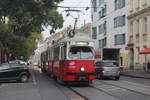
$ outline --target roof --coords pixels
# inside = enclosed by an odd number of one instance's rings
[[[58,39],[58,43],[63,42],[76,41],[80,41],[78,40],[83,41],[89,41],[94,42],[94,40],[86,35],[83,34],[85,33],[79,33],[81,34],[76,34],[73,38],[67,37],[63,38],[59,40]]]

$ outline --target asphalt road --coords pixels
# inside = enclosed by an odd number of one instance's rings
[[[150,80],[146,79],[141,79],[126,77],[122,76],[120,80],[118,81],[117,81],[110,79],[100,80],[96,80],[90,85],[73,85],[65,86],[57,82],[49,77],[49,76],[42,73],[41,74],[39,70],[36,70],[32,71],[32,78],[26,83],[6,82],[0,83],[0,100],[150,100],[150,89],[149,84],[150,86]]]

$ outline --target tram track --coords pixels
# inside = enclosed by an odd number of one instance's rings
[[[95,81],[98,82],[98,83],[108,85],[113,86],[117,88],[121,88],[119,89],[122,90],[120,89],[128,91],[135,93],[147,96],[150,96],[149,94],[138,91],[137,91],[133,89],[128,87],[124,87],[122,84],[122,86],[120,85],[116,85],[118,84],[110,83],[108,80],[108,82],[97,80]],[[130,85],[130,86],[134,84],[128,84],[128,83],[123,81],[119,81],[119,83],[122,83]],[[144,86],[141,86],[141,88],[150,89]],[[135,82],[134,86],[137,86]],[[114,82],[116,82],[115,80]],[[138,87],[140,87],[139,85]]]
[[[104,100],[111,100],[109,99],[114,100],[124,100],[116,96],[102,90],[97,88],[98,87],[96,87],[92,85],[84,86],[80,86],[81,85],[77,86],[71,85],[68,86],[61,83],[55,80],[54,80],[46,75],[49,81],[53,83],[57,88],[59,88],[62,93],[70,100],[101,100],[99,99]],[[97,94],[97,95],[96,99],[93,99],[95,94],[94,94],[93,95],[91,91],[92,97],[91,95],[90,97],[88,93],[85,93],[89,91],[84,91],[84,94],[82,90],[86,89],[84,90],[89,90],[87,89],[91,90],[91,89],[95,91],[94,93],[98,93]],[[108,99],[103,99],[105,98],[110,98]],[[84,87],[84,89],[82,88]],[[99,94],[100,92],[100,96]],[[67,92],[68,91],[70,92]],[[112,98],[114,99],[111,99]]]
[[[44,77],[46,76],[47,80],[48,80],[62,92],[68,99],[69,100],[133,100],[133,98],[136,98],[136,96],[139,98],[134,100],[141,100],[144,97],[149,98],[150,96],[150,95],[147,95],[138,91],[135,91],[131,89],[127,88],[126,88],[123,86],[122,85],[126,84],[134,86],[134,85],[137,86],[139,85],[140,87],[140,84],[136,84],[128,82],[125,82],[121,80],[119,81],[115,81],[111,80],[107,81],[103,80],[97,80],[95,81],[91,84],[87,86],[83,85],[73,85],[71,84],[67,85],[61,84],[57,79],[57,81],[52,78],[51,78],[47,75],[44,75]],[[141,85],[141,88],[145,88],[147,87],[143,85],[143,86]],[[148,100],[150,99],[146,99],[144,100]],[[118,84],[115,84],[116,83]],[[143,97],[140,97],[141,96]]]
[[[105,93],[113,97],[118,99],[119,100],[123,100],[123,99],[117,96],[111,94],[103,90],[98,88],[95,86],[90,86],[96,89]]]
[[[84,89],[87,88],[91,88],[95,90],[93,91],[98,91],[106,95],[108,96],[106,96],[100,95],[97,97],[98,99],[93,99],[96,100],[101,100],[99,99],[104,100],[105,99],[100,99],[103,97],[101,96],[105,97],[109,96],[109,98],[114,98],[110,100],[124,100],[116,96],[110,94],[95,87],[91,85],[85,86],[79,86],[81,85],[77,86],[72,85],[74,86],[70,85],[68,86],[61,83],[55,80],[56,81],[52,81],[55,86],[61,90],[59,91],[63,91],[61,92],[66,96],[68,96],[66,97],[70,100],[94,100],[92,99],[89,97],[88,98],[88,93],[86,94],[87,91],[86,90],[84,95],[83,93],[84,92],[77,89],[75,88],[79,88],[82,89],[84,87]],[[73,97],[69,94],[73,94],[74,96]],[[49,79],[51,79],[50,76]],[[68,90],[69,92],[69,93],[67,92]],[[70,93],[71,91],[73,93]],[[92,95],[92,92],[91,93]]]
[[[90,99],[83,95],[79,92],[75,90],[71,87],[68,87],[69,89],[81,97],[85,100],[90,100]]]
[[[83,95],[79,92],[75,90],[70,86],[66,86],[66,85],[61,83],[56,80],[52,79],[52,78],[46,75],[45,75],[48,80],[49,81],[53,83],[58,89],[59,87],[59,89],[68,99],[69,100],[90,100],[90,99]]]

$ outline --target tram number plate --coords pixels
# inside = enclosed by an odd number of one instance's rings
[[[85,77],[81,76],[77,78],[80,80],[85,80],[87,78]]]

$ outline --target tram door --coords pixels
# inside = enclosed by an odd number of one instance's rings
[[[65,64],[67,51],[66,48],[67,47],[66,44],[62,44],[64,45],[61,45],[60,50],[60,67],[61,65],[60,70],[61,76],[63,76],[64,72]]]

